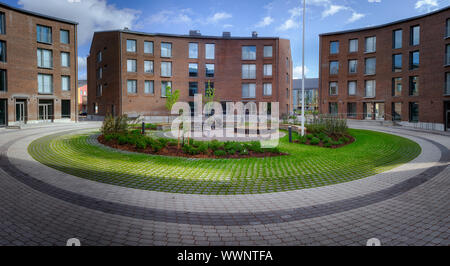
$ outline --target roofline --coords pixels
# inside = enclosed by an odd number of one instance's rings
[[[94,32],[94,35],[98,33],[125,33],[139,35],[143,36],[158,37],[170,37],[181,38],[202,39],[220,39],[229,40],[227,39],[236,40],[278,40],[283,38],[275,37],[226,37],[220,36],[198,35],[185,35],[179,34],[157,33],[150,33],[128,30],[108,30],[106,31],[98,31]]]
[[[418,19],[432,15],[445,11],[450,9],[450,6],[447,6],[447,7],[430,12],[425,14],[412,17],[388,23],[375,26],[366,27],[362,28],[333,32],[319,34],[319,36],[326,36],[342,34],[356,32],[368,30],[378,29],[381,28],[398,24]]]
[[[78,22],[76,22],[68,20],[50,16],[35,12],[11,6],[0,2],[0,7],[1,7],[15,11],[21,13],[38,17],[51,20],[57,21],[65,23],[74,25],[78,25]]]

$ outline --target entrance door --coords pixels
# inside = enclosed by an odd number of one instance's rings
[[[383,103],[376,103],[375,106],[375,119],[380,120],[384,120],[385,116],[385,104]]]
[[[16,115],[16,122],[22,123],[26,123],[26,100],[16,100],[16,109],[15,107]]]
[[[0,99],[0,127],[6,126],[7,124],[7,99]]]
[[[450,102],[445,102],[444,106],[446,107],[444,108],[445,114],[445,122],[446,126],[445,126],[447,131],[450,131]]]
[[[51,100],[40,100],[39,103],[38,107],[39,109],[39,120],[43,121],[44,122],[52,122],[53,120],[53,101]]]
[[[364,103],[363,106],[364,119],[368,120],[372,120],[373,118],[373,108],[374,108],[372,103]]]

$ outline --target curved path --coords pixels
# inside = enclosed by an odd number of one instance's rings
[[[61,132],[69,133],[95,129],[99,124],[59,125],[43,128],[31,128],[20,131],[0,131],[0,245],[32,245],[37,244],[64,245],[66,240],[73,237],[79,238],[84,245],[309,245],[364,245],[368,238],[377,237],[386,245],[449,245],[450,181],[450,138],[389,128],[372,128],[410,138],[422,146],[422,154],[411,162],[384,173],[363,179],[331,186],[287,192],[267,194],[227,196],[214,196],[175,194],[131,189],[104,184],[82,179],[59,172],[36,162],[27,153],[27,145],[35,139],[49,134]]]

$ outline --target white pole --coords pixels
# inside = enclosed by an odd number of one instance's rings
[[[301,132],[302,136],[305,136],[305,24],[306,4],[306,0],[303,0],[303,21],[302,26],[303,30],[302,37],[302,116],[301,114],[302,125]]]

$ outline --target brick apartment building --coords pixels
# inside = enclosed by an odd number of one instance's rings
[[[313,111],[317,110],[318,96],[319,80],[318,78],[305,78],[305,110],[309,111]],[[301,110],[302,98],[302,79],[293,79],[293,108],[298,111]]]
[[[217,100],[223,104],[230,101],[280,102],[280,113],[290,113],[292,106],[292,66],[290,41],[278,38],[261,38],[254,32],[251,37],[231,37],[230,33],[224,32],[222,37],[203,36],[197,31],[191,31],[189,35],[151,34],[124,30],[96,32],[93,38],[90,53],[87,59],[88,83],[88,116],[100,118],[108,114],[127,114],[131,116],[139,115],[149,119],[160,119],[168,114],[165,105],[166,85],[180,91],[180,101],[188,102],[193,106],[194,94],[204,94],[209,87],[214,89]]]
[[[32,123],[40,121],[75,120],[77,77],[77,55],[76,42],[77,23],[40,14],[16,8],[0,3],[0,126],[4,126],[25,123]]]
[[[325,34],[320,35],[320,78],[319,82],[320,90],[320,109],[322,113],[342,114],[353,119],[394,120],[403,125],[439,130],[446,130],[450,128],[450,8],[448,7],[431,13],[379,26]]]

